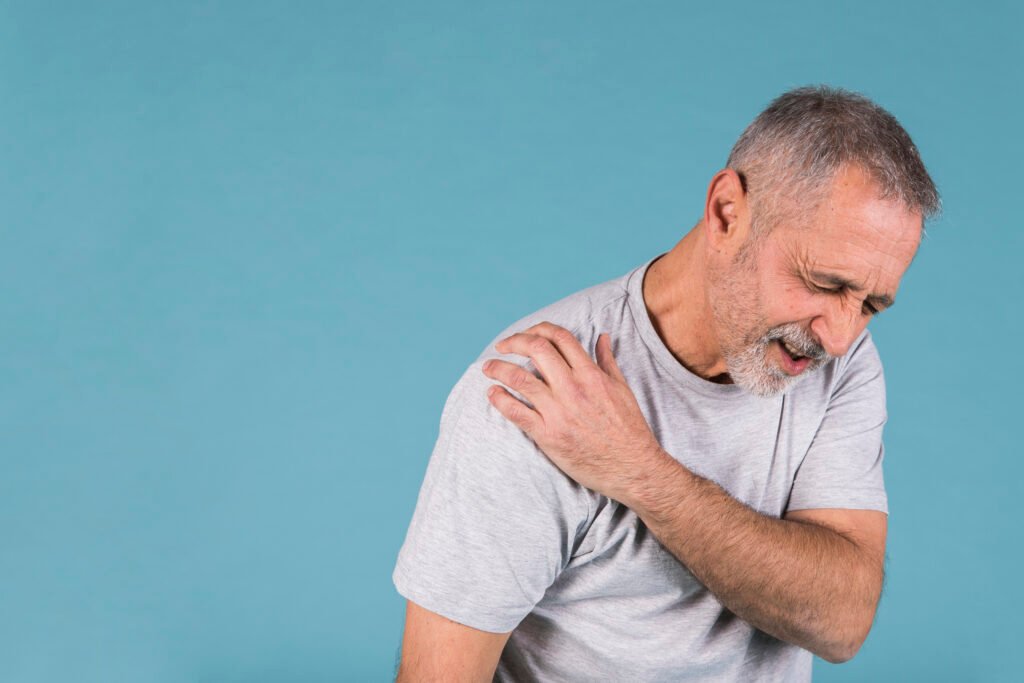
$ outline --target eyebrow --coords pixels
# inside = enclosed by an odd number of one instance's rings
[[[833,274],[812,271],[810,274],[812,278],[836,287],[840,287],[848,289],[855,292],[861,292],[865,288],[840,276]],[[864,299],[872,304],[879,310],[892,307],[895,303],[894,298],[886,294],[870,294]]]

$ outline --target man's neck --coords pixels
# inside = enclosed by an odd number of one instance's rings
[[[712,324],[712,317],[706,294],[705,246],[701,222],[668,252],[657,259],[647,270],[642,289],[645,306],[656,332],[676,359],[691,372],[707,380],[718,383],[730,383]]]

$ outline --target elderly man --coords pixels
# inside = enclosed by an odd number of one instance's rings
[[[562,681],[811,680],[812,653],[837,664],[855,656],[871,627],[883,584],[887,514],[882,472],[885,393],[881,363],[866,327],[873,316],[893,305],[901,278],[919,246],[924,220],[939,211],[939,196],[909,136],[891,114],[860,95],[828,87],[807,87],[784,93],[752,122],[708,187],[702,220],[673,248],[614,280],[585,289],[528,316],[502,332],[458,381],[443,410],[440,432],[392,580],[408,602],[399,681],[460,680]]]

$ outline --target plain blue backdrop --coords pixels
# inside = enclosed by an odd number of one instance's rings
[[[459,375],[498,331],[517,318],[579,289],[620,275],[670,247],[700,218],[706,186],[742,129],[773,97],[792,86],[823,82],[864,92],[894,113],[910,131],[944,196],[945,215],[934,223],[901,287],[899,305],[871,324],[888,374],[887,481],[891,509],[887,584],[872,634],[857,658],[839,667],[816,660],[815,680],[1010,681],[1019,677],[1021,448],[1019,444],[1021,188],[1022,12],[1017,3],[861,2],[853,3],[380,3],[246,2],[0,3],[0,646],[1,681],[386,681],[392,678],[405,605],[389,579],[434,441],[443,400]]]

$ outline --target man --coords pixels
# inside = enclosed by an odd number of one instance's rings
[[[873,316],[890,305],[920,242],[924,220],[939,211],[939,196],[909,136],[891,115],[865,98],[837,88],[798,88],[779,97],[747,128],[708,187],[703,218],[672,250],[613,280],[578,292],[515,323],[499,335],[456,384],[444,408],[439,436],[392,580],[408,602],[399,681],[526,681],[811,680],[812,653],[838,664],[856,655],[872,624],[883,582],[887,511],[882,472],[885,395],[882,367],[866,326]]]

